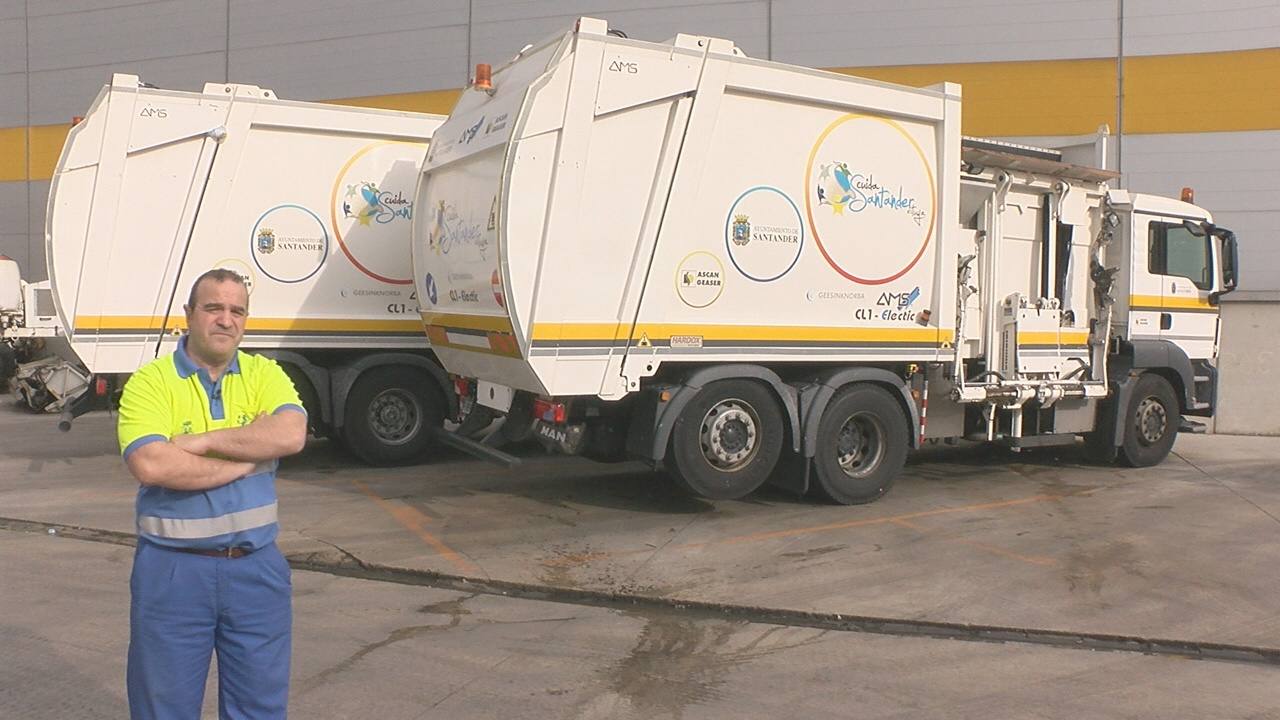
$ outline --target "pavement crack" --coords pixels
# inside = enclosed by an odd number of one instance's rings
[[[295,530],[297,534],[309,540],[325,545],[334,549],[363,569],[368,569],[366,563],[353,553],[347,550],[338,544],[310,535],[304,530]]]
[[[486,672],[478,672],[470,679],[444,694],[440,699],[430,705],[432,711],[452,697],[463,691],[483,677],[490,677]],[[505,656],[488,667],[487,670],[491,671],[495,670],[513,658],[516,654],[512,653]],[[434,716],[429,712],[419,717],[424,718]]]
[[[625,583],[634,583],[636,576],[647,567],[648,564],[654,559],[678,537],[684,534],[687,529],[695,522],[699,519],[700,515],[693,515],[680,529],[670,535],[662,544],[658,546],[640,563],[627,575]]]
[[[1219,478],[1214,475],[1209,473],[1184,456],[1174,451],[1172,454],[1218,485],[1234,495],[1238,498],[1251,506],[1278,524],[1280,524],[1280,519],[1270,512],[1225,483]]]

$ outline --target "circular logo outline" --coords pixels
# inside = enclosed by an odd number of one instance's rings
[[[746,278],[758,282],[765,283],[777,280],[788,274],[794,268],[801,256],[803,251],[805,235],[804,228],[804,221],[800,214],[798,207],[790,197],[779,188],[765,185],[758,185],[743,192],[732,204],[726,217],[725,234],[726,252],[735,269]],[[787,267],[781,273],[769,278],[758,278],[748,273],[739,265],[734,257],[731,239],[732,235],[731,231],[732,221],[736,208],[747,195],[757,191],[771,191],[783,197],[790,205],[795,213],[797,224],[800,234],[800,241],[795,256]]]
[[[273,207],[264,212],[255,223],[250,235],[250,255],[257,267],[268,277],[277,282],[291,284],[302,282],[309,279],[319,272],[327,260],[330,251],[329,234],[327,229],[316,213],[305,207],[297,204],[288,203]],[[285,208],[292,208],[301,210],[309,215],[314,219],[321,230],[324,244],[324,251],[320,261],[312,271],[303,277],[291,280],[279,278],[272,274],[259,262],[256,249],[258,230],[263,220],[271,213]]]
[[[724,270],[723,264],[717,256],[708,251],[699,250],[690,253],[683,258],[677,266],[677,271],[674,277],[675,290],[680,300],[690,308],[701,309],[708,307],[718,300],[725,288],[727,277]],[[699,305],[688,302],[681,291],[680,278],[685,265],[694,255],[705,255],[709,257],[715,262],[720,274],[721,283],[715,296],[705,304]]]
[[[211,268],[217,268],[235,271],[235,268],[227,266],[234,263],[238,263],[245,266],[245,269],[249,271],[247,290],[247,294],[251,297],[254,288],[257,284],[257,279],[250,264],[240,259],[233,257],[226,257],[214,263]]]
[[[400,141],[381,141],[372,143],[358,151],[344,164],[335,177],[330,200],[330,215],[335,237],[339,247],[350,262],[361,272],[378,281],[396,285],[410,285],[414,283],[412,277],[403,279],[387,277],[377,273],[364,266],[347,247],[342,237],[337,218],[337,196],[342,180],[352,165],[360,158],[375,148],[391,145],[407,145],[423,147],[424,153],[429,144]]]
[[[806,216],[811,227],[816,245],[830,267],[846,279],[865,285],[881,285],[900,278],[912,269],[923,256],[931,241],[936,223],[937,207],[937,191],[935,178],[922,149],[913,137],[899,124],[891,119],[870,115],[850,113],[834,120],[819,136],[812,147],[806,166],[803,184],[805,191]],[[865,119],[878,121],[886,124],[902,135],[916,151],[922,163],[928,179],[930,192],[930,222],[925,234],[925,240],[916,256],[901,270],[889,276],[875,279],[858,277],[844,270],[829,254],[823,244],[813,217],[811,192],[809,192],[814,160],[823,141],[838,127],[844,123],[856,119]]]

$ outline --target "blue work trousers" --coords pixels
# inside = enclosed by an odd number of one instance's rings
[[[286,718],[291,648],[291,571],[275,543],[241,558],[212,557],[172,551],[140,539],[131,576],[131,626],[127,676],[128,698],[132,720],[199,720],[212,651],[217,650],[220,712],[222,720],[273,720]]]

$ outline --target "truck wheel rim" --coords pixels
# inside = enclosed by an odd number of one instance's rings
[[[845,475],[852,478],[861,478],[873,472],[878,466],[884,453],[885,430],[883,425],[878,418],[870,414],[860,413],[851,416],[844,422],[837,437],[836,450],[838,463]]]
[[[1147,397],[1139,404],[1136,415],[1136,423],[1139,439],[1145,445],[1154,445],[1166,435],[1168,418],[1164,405],[1155,397]]]
[[[397,389],[388,389],[378,394],[370,404],[368,415],[370,429],[380,442],[391,445],[401,445],[411,440],[417,433],[421,425],[421,413],[415,398],[407,392]]]
[[[704,457],[714,467],[722,471],[735,471],[750,463],[757,451],[759,420],[753,408],[742,400],[730,399],[722,401],[709,409],[700,426],[700,443]]]

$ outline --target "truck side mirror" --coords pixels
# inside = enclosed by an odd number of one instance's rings
[[[1234,291],[1238,285],[1238,270],[1239,266],[1237,241],[1234,233],[1228,230],[1222,230],[1222,276],[1224,293]]]
[[[1182,226],[1195,237],[1205,237],[1207,233],[1205,225],[1188,219],[1183,219]]]

